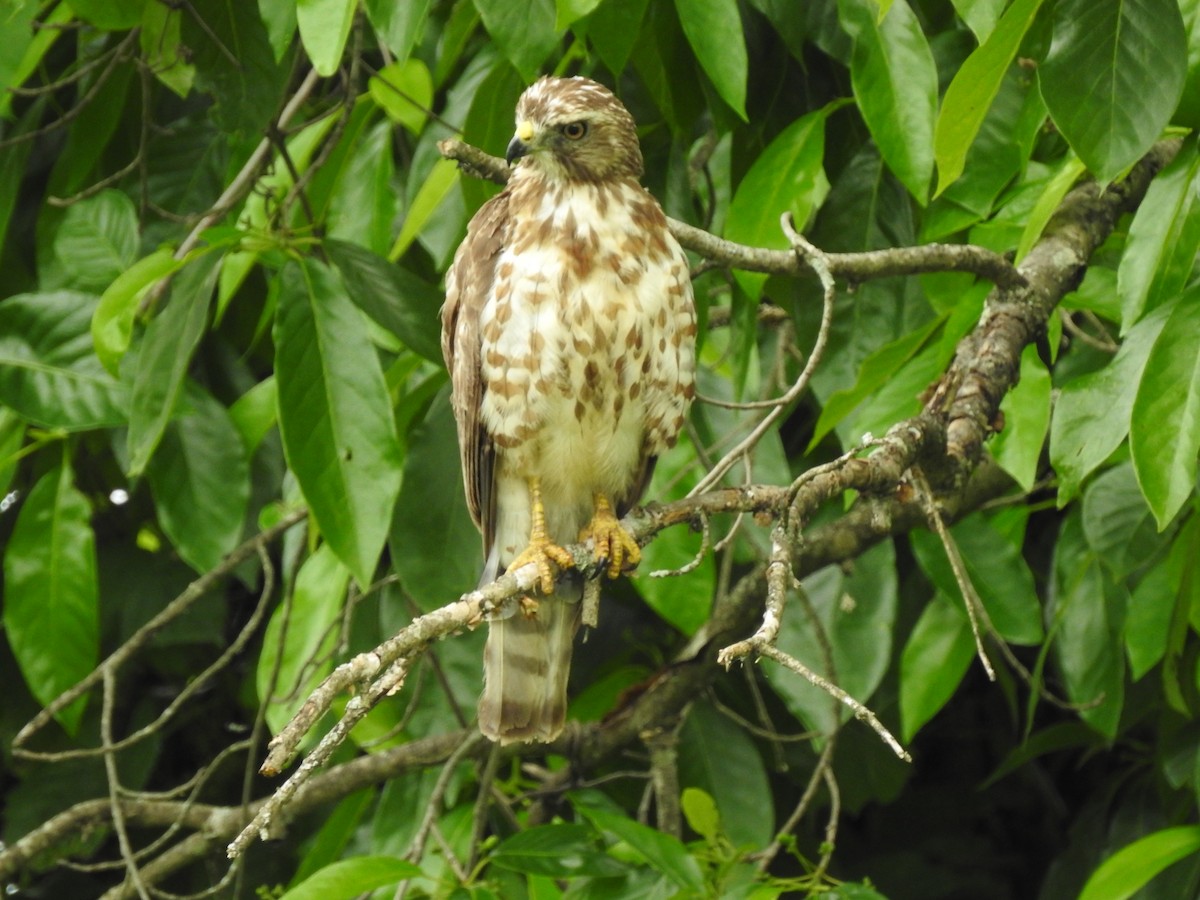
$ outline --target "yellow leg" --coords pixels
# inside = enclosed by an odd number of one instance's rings
[[[616,578],[622,571],[635,568],[640,561],[640,548],[636,541],[620,524],[607,497],[598,491],[594,496],[594,512],[592,520],[581,532],[580,541],[592,540],[594,544],[594,559],[608,562],[607,573],[610,578]]]
[[[509,565],[507,571],[512,571],[532,562],[536,564],[539,575],[539,583],[542,594],[552,594],[554,585],[554,574],[550,565],[551,561],[563,569],[573,566],[573,559],[567,551],[553,542],[546,533],[545,514],[540,491],[540,479],[531,477],[528,481],[531,507],[531,531],[528,545]]]

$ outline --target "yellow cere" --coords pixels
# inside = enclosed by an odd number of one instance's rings
[[[534,132],[534,127],[532,123],[526,119],[518,123],[516,131],[516,137],[524,142],[528,142],[533,138]]]

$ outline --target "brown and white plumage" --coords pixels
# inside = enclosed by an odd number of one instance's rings
[[[480,729],[493,741],[553,740],[563,727],[571,652],[580,617],[579,588],[562,578],[555,585],[547,562],[565,563],[556,546],[591,537],[615,576],[626,560],[636,563],[637,548],[613,519],[640,498],[657,455],[675,443],[693,393],[695,321],[687,261],[654,198],[639,185],[642,159],[632,118],[610,90],[585,78],[543,78],[524,92],[517,106],[517,134],[509,148],[509,160],[520,159],[505,189],[477,212],[447,276],[442,341],[450,374],[468,505],[485,541],[485,581],[517,562],[537,561],[544,574],[536,606],[491,622],[485,657],[485,689],[479,705]],[[545,512],[545,534],[539,534],[538,501]]]

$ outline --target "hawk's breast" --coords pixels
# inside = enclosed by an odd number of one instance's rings
[[[510,209],[513,218],[507,246],[498,259],[493,287],[480,316],[483,392],[481,419],[507,466],[528,477],[536,476],[573,494],[600,491],[620,497],[639,473],[643,457],[660,453],[675,441],[693,391],[695,321],[687,262],[654,199],[632,180],[615,184],[550,184],[538,177],[514,177]]]

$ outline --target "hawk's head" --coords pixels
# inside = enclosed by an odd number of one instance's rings
[[[597,181],[626,177],[639,177],[644,169],[633,118],[618,99],[603,85],[583,77],[560,78],[542,77],[522,94],[516,109],[516,133],[505,154],[510,164],[523,158],[550,177],[572,180]]]

